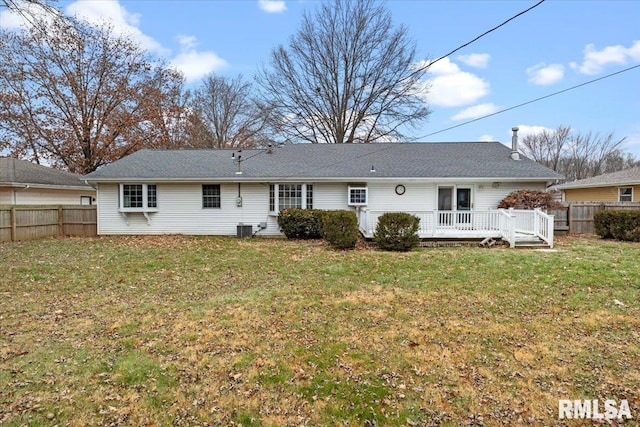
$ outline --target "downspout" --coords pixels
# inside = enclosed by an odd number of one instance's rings
[[[98,190],[98,186],[96,183],[95,185],[91,183],[90,183],[86,180],[84,180],[84,183],[90,186],[95,190],[96,190],[96,197],[94,198],[92,198],[92,202],[91,204],[93,205],[95,201],[97,204]]]
[[[17,202],[16,194],[18,191],[22,191],[26,190],[30,188],[30,186],[28,183],[26,186],[15,189],[15,187],[12,191],[12,204],[16,206]]]

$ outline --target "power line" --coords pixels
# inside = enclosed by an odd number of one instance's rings
[[[455,49],[431,62],[428,67],[441,60],[466,47],[483,37],[503,26],[509,22],[526,13],[542,4],[546,0],[540,0],[534,5],[526,9],[506,20],[500,24],[481,34],[470,41],[460,46]],[[355,160],[355,159],[369,156],[390,149],[394,144],[381,144],[381,147],[371,152],[337,162],[333,161],[329,164],[320,166],[312,169],[321,169],[341,163]],[[249,157],[250,158],[262,153],[259,153]],[[427,135],[419,138],[423,138],[430,135]],[[443,132],[447,129],[440,131]]]
[[[429,63],[428,67],[464,48],[470,45],[483,37],[500,28],[515,19],[541,5],[546,0],[539,0],[536,4],[520,12],[492,28],[488,30],[466,43],[456,48],[444,55]],[[392,147],[386,146],[379,150],[356,157],[359,158],[368,156],[377,152],[386,150]],[[248,157],[242,161],[248,160],[258,155],[263,154],[267,150],[261,150],[261,151]],[[419,139],[457,127],[467,123],[463,123],[463,124],[428,135],[417,138]],[[322,168],[335,165],[335,162],[330,165],[314,168],[317,169],[322,169]],[[345,160],[346,161],[352,161],[353,158]]]
[[[531,100],[522,103],[484,116],[465,122],[428,134],[422,136],[416,139],[428,137],[437,134],[471,123],[508,111],[548,98],[595,82],[620,74],[640,67],[640,64],[634,66],[588,81],[541,97]]]
[[[425,138],[434,135],[456,128],[496,115],[548,98],[556,95],[561,94],[592,83],[632,70],[636,68],[640,68],[640,64],[615,72],[571,87],[570,87],[544,96],[518,104],[514,106],[489,114],[441,130],[415,138],[415,140]]]
[[[526,13],[542,4],[546,0],[540,0],[539,2],[525,10],[524,10],[508,19],[500,24],[485,32],[476,37],[472,40],[460,46],[448,53],[431,62],[428,67],[447,57],[460,50],[466,47],[488,34],[494,31],[520,16]]]

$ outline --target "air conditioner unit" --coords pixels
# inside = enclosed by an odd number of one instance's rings
[[[251,225],[245,225],[241,223],[237,225],[237,238],[251,238],[253,234],[253,226]]]

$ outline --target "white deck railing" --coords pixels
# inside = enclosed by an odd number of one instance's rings
[[[537,237],[546,242],[551,247],[553,247],[554,229],[554,217],[545,213],[539,209],[529,210],[516,210],[510,209],[508,212],[515,218],[515,232],[524,235],[529,235]]]
[[[553,247],[553,217],[539,210],[512,210],[499,209],[484,211],[404,211],[419,218],[419,224],[418,235],[422,238],[484,238],[489,237],[500,238],[508,242],[512,248],[516,245],[516,235],[538,237]],[[374,235],[379,217],[387,212],[363,208],[358,211],[359,228],[365,237],[370,238]]]

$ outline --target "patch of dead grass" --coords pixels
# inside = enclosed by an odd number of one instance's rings
[[[561,239],[557,253],[463,248],[426,249],[399,255],[364,249],[340,253],[315,242],[262,241],[176,236],[56,240],[0,245],[0,324],[0,424],[119,425],[336,425],[340,424],[417,425],[556,425],[558,399],[628,399],[635,415],[640,416],[640,333],[640,284],[629,278],[640,277],[637,246],[586,239]]]

